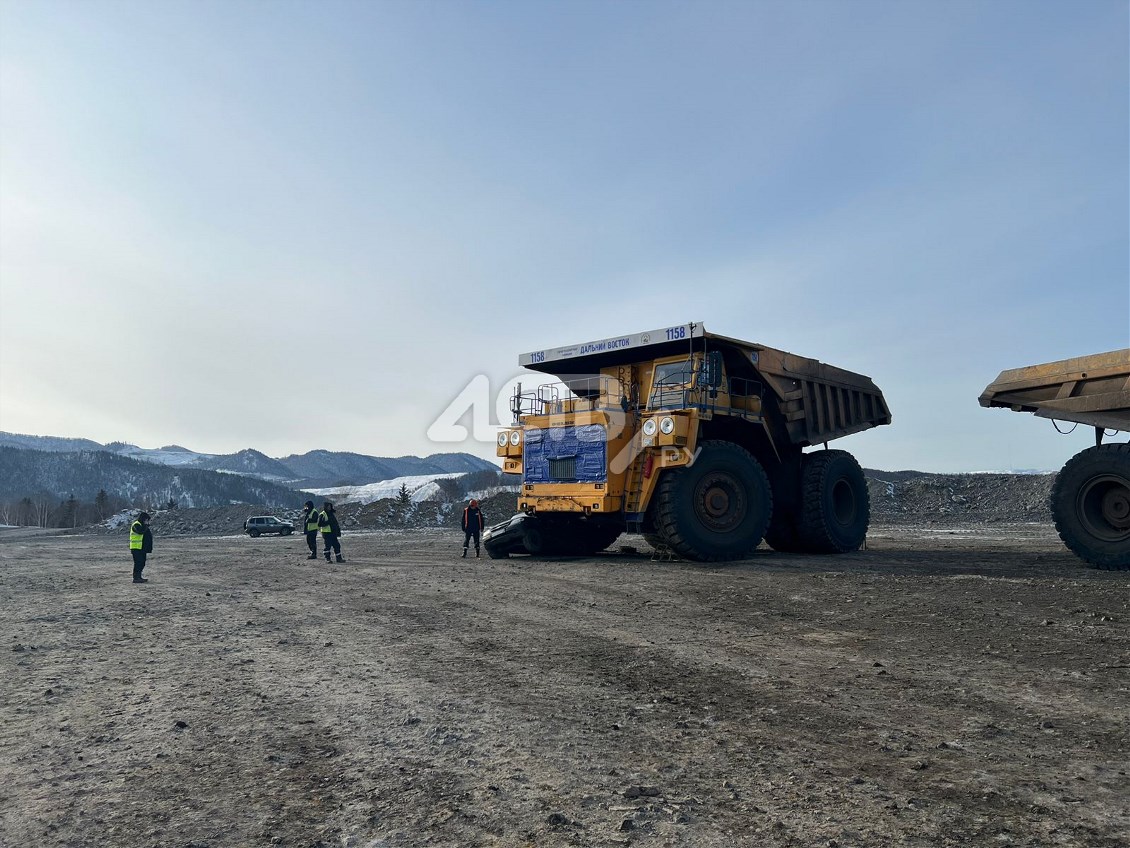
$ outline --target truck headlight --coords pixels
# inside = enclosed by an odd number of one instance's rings
[[[657,430],[657,425],[655,419],[648,418],[643,424],[642,430],[645,436],[654,436]]]
[[[672,417],[668,416],[661,419],[659,427],[660,431],[665,435],[670,435],[675,428],[675,423]]]
[[[521,433],[518,429],[510,432],[509,441],[512,446],[518,446],[521,438]]]
[[[507,431],[500,431],[497,436],[497,443],[499,447],[505,447],[508,442],[508,435]]]

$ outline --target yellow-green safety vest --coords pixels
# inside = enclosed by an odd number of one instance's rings
[[[135,520],[130,528],[130,550],[141,550],[143,545],[144,534],[143,536],[144,527],[139,520]]]
[[[319,526],[319,513],[312,508],[307,515],[306,523],[305,527],[307,532],[318,530]]]
[[[320,527],[322,534],[329,534],[332,532],[331,528],[329,524],[329,519],[327,513],[323,510],[319,512],[319,524],[321,524],[321,519],[325,517],[326,524]]]

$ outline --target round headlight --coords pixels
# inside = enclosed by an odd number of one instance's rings
[[[500,431],[497,436],[497,443],[499,447],[505,447],[508,442],[508,435],[507,431]]]
[[[644,435],[649,436],[654,436],[657,430],[657,425],[655,419],[646,419],[642,428]]]
[[[659,427],[661,432],[666,435],[670,435],[675,428],[675,423],[672,417],[668,416],[661,419]]]
[[[514,446],[518,446],[520,441],[521,436],[521,432],[519,430],[511,431],[509,438],[510,444]]]

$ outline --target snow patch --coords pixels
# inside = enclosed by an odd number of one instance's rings
[[[398,496],[402,486],[406,487],[413,503],[419,503],[434,498],[441,491],[436,480],[463,477],[467,472],[453,472],[433,475],[411,475],[359,486],[340,487],[308,490],[313,494],[332,498],[339,503],[369,503],[386,498],[394,498]]]

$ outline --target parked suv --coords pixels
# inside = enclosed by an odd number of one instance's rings
[[[292,522],[280,519],[274,516],[254,516],[247,519],[244,523],[244,530],[252,537],[256,537],[262,534],[276,533],[280,535],[288,535],[293,532],[294,526]]]

